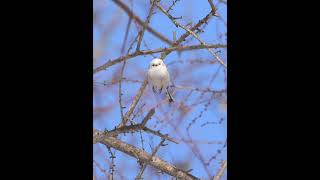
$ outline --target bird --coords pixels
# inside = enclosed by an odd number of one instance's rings
[[[147,71],[148,82],[152,87],[153,92],[156,93],[161,93],[164,88],[166,92],[166,93],[169,97],[169,102],[173,102],[174,100],[168,89],[170,84],[170,75],[165,64],[163,60],[159,58],[155,58],[150,62],[148,72]]]

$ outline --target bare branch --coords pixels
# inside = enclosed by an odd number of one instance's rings
[[[124,40],[123,43],[121,50],[121,54],[124,53],[127,40],[127,39],[129,32],[130,26],[131,28],[132,17],[129,17],[129,18],[126,29],[125,34]],[[131,0],[131,4],[132,6],[132,2]]]
[[[152,12],[154,8],[155,2],[157,0],[150,0],[152,1],[151,3],[151,7],[150,7],[148,15],[144,24],[143,23],[143,27],[142,30],[137,34],[140,34],[137,45],[136,50],[137,51],[141,50],[140,49],[141,42],[143,38],[145,30],[146,30],[146,26],[149,24],[152,14]]]
[[[210,97],[208,102],[204,105],[204,107],[200,112],[195,118],[193,118],[186,128],[186,129],[188,136],[190,132],[189,131],[191,127],[196,121],[197,120],[202,117],[203,113],[207,111],[209,106],[211,105],[213,98],[214,100],[215,93],[212,93],[211,97]]]
[[[135,180],[140,180],[145,169],[148,163],[150,163],[150,162],[157,152],[162,145],[163,147],[163,144],[165,140],[166,139],[162,139],[161,141],[156,147],[153,151],[150,158],[149,159],[147,163],[144,163],[140,171],[136,177]]]
[[[148,83],[147,77],[145,77],[144,81],[140,88],[131,105],[129,110],[126,114],[124,118],[124,121],[117,127],[121,127],[124,126],[130,117],[131,114],[133,113],[134,109],[136,106],[142,95],[142,94]],[[211,11],[209,14],[192,28],[190,29],[196,29],[202,25],[202,24],[207,22],[211,16],[215,14],[215,12]],[[175,42],[176,45],[178,45],[187,38],[190,34],[191,33],[185,33],[180,37],[178,41]],[[171,52],[166,52],[165,54],[161,54],[161,57],[163,61],[165,60],[164,58]],[[95,74],[95,69],[94,72]]]
[[[200,179],[196,177],[172,165],[168,163],[156,156],[153,157],[146,152],[132,145],[128,144],[113,137],[101,136],[104,133],[94,129],[94,135],[93,137],[94,141],[97,140],[96,143],[101,143],[107,146],[108,147],[112,147],[137,159],[141,162],[145,163],[170,175],[176,177],[180,179],[191,180],[198,180]],[[148,160],[151,158],[151,161]]]
[[[123,63],[120,74],[119,86],[118,90],[119,88],[119,100],[120,110],[121,118],[122,122],[124,118],[123,112],[124,106],[122,104],[122,94],[123,96],[122,89],[122,85],[123,75],[126,63],[126,60],[124,60]]]
[[[100,71],[104,70],[109,67],[124,60],[128,59],[141,55],[146,55],[156,53],[163,52],[161,55],[161,59],[165,60],[164,59],[165,57],[173,51],[178,50],[182,50],[181,47],[176,46],[178,45],[186,39],[190,34],[189,32],[184,33],[186,34],[181,35],[179,39],[172,45],[171,50],[167,50],[171,48],[163,48],[151,51],[140,51],[124,56],[118,58],[113,60],[110,60],[106,63],[100,66],[93,70],[93,74],[94,74]],[[194,26],[189,30],[192,31],[193,31],[200,28],[200,26],[209,21],[209,20],[215,13],[216,12],[212,11],[202,19]],[[209,48],[220,48],[218,47],[211,47],[208,45],[206,46]],[[192,50],[192,48],[188,47],[190,48],[185,48],[188,50]],[[197,49],[201,49],[199,45],[198,44],[198,48],[194,48]],[[226,45],[220,45],[221,46],[226,47]],[[120,0],[119,2],[123,4]],[[131,12],[128,7],[127,7],[130,12]],[[207,47],[202,46],[202,47],[206,48]],[[118,0],[114,0],[117,1],[118,3]],[[218,45],[216,45],[216,46],[220,46]]]
[[[124,119],[120,124],[118,127],[118,128],[124,126],[125,126],[134,110],[140,99],[143,93],[145,88],[146,88],[148,81],[146,77],[138,92],[136,96],[135,96],[133,101],[129,109],[125,115]]]
[[[95,165],[105,176],[107,178],[109,175],[106,169],[103,168],[99,163],[94,160],[93,161],[93,162]]]
[[[142,127],[145,127],[146,124],[149,119],[152,119],[150,118],[154,115],[155,111],[155,108],[152,108],[145,117],[142,121],[141,124]]]
[[[215,11],[211,10],[203,19],[199,20],[199,22],[189,30],[194,31],[200,28],[203,24],[208,23],[208,22],[212,16],[213,16],[217,13]],[[185,40],[190,34],[191,33],[187,32],[180,36],[180,37],[176,42],[175,40],[174,45],[178,45],[184,41],[185,41]],[[172,52],[163,52],[161,55],[161,59],[164,59],[167,55],[171,53]]]
[[[105,132],[104,135],[110,137],[114,137],[118,135],[123,133],[136,132],[142,130],[148,133],[150,133],[160,137],[161,138],[165,139],[174,143],[178,144],[180,143],[176,140],[168,136],[163,134],[158,131],[153,130],[147,127],[142,127],[141,124],[137,124],[137,125],[124,126],[124,127],[114,129],[110,131]]]
[[[161,11],[162,12],[178,27],[180,27],[185,30],[189,33],[193,35],[202,45],[206,46],[206,43],[200,39],[198,35],[186,27],[180,24],[175,20],[177,18],[175,18],[168,13],[167,12],[159,3],[156,3],[156,5]],[[227,68],[227,66],[220,58],[216,53],[209,48],[206,48],[218,61],[220,63],[226,68]]]
[[[226,119],[225,109],[221,103],[225,103],[227,90],[226,83],[227,58],[225,49],[218,48],[227,48],[225,41],[227,37],[226,30],[220,20],[226,24],[222,16],[217,14],[217,8],[224,5],[222,0],[207,0],[206,5],[209,12],[200,19],[193,21],[195,12],[192,4],[176,0],[160,3],[160,0],[150,0],[142,2],[136,2],[132,0],[112,0],[115,6],[127,19],[121,23],[123,27],[119,43],[113,43],[111,49],[105,48],[108,43],[98,44],[93,62],[108,54],[114,54],[113,50],[119,49],[119,56],[106,58],[99,64],[94,63],[93,73],[94,77],[94,119],[97,127],[102,130],[93,129],[93,144],[102,144],[106,146],[95,146],[94,151],[95,158],[100,158],[101,167],[106,168],[103,172],[94,162],[94,173],[105,173],[108,180],[119,179],[127,179],[119,172],[126,172],[129,167],[125,159],[129,155],[141,165],[136,175],[136,180],[145,179],[147,175],[157,179],[164,179],[160,175],[170,174],[172,179],[200,179],[192,175],[193,169],[197,169],[196,175],[204,179],[219,180],[226,172],[226,162],[221,161],[221,166],[219,161],[225,159],[224,155],[226,144],[220,138],[204,139],[197,137],[196,131],[188,131],[193,127],[204,129],[213,126],[220,129],[227,124],[223,123]],[[159,58],[164,61],[171,52],[177,52],[177,57],[166,63],[167,67],[172,68],[170,72],[170,85],[173,89],[172,94],[178,98],[177,103],[169,104],[163,94],[152,94],[152,92],[144,92],[148,84],[145,72],[137,61],[133,60],[127,63],[130,59],[140,59],[145,56],[148,60],[142,63],[149,63],[150,58]],[[184,144],[183,151],[190,149],[191,155],[186,154],[183,160],[174,160],[175,148],[166,150],[166,154],[172,156],[172,161],[165,161],[158,153],[163,141]],[[169,18],[168,24],[173,24],[178,28],[173,28],[166,34],[155,27],[152,18],[156,18],[154,14],[159,11],[165,14],[164,18]],[[217,17],[215,42],[220,44],[205,44],[210,42],[201,36],[212,17]],[[104,26],[99,25],[101,20],[105,18],[105,11],[110,16],[114,16],[110,10],[106,9],[98,3],[95,16],[99,21],[94,28],[99,28],[95,32],[96,37],[100,40],[100,34],[107,32]],[[179,6],[184,9],[187,19],[173,12]],[[119,93],[119,100],[105,99],[108,93]],[[151,141],[160,137],[160,144],[150,145],[151,150],[144,148]],[[215,152],[202,151],[203,145],[207,147],[220,146]],[[201,70],[206,70],[201,74],[205,78],[201,82],[193,75]],[[154,37],[161,40],[157,47],[150,46],[155,44],[151,44]],[[121,21],[112,21],[109,29],[119,32],[119,27],[112,26],[114,22]],[[195,53],[188,53],[188,57],[180,56],[183,51],[190,51]],[[210,55],[206,58],[201,58],[204,51],[209,51]],[[105,77],[95,73],[106,70]],[[130,83],[139,83],[139,87],[133,89],[131,85],[138,86]],[[115,155],[119,158],[120,163],[115,163]],[[117,111],[119,117],[110,118]],[[193,159],[197,161],[200,166],[195,167]],[[215,115],[214,119],[206,118],[211,114]],[[137,10],[133,7],[133,3],[137,3]],[[222,8],[221,12],[224,16],[226,11]],[[198,49],[207,49],[203,51],[194,51]],[[156,107],[158,115],[154,114]],[[111,156],[106,152],[104,148],[108,150]],[[115,121],[114,118],[120,120],[121,114],[121,121]],[[139,14],[145,12],[144,17]],[[117,154],[119,150],[124,154]],[[178,29],[183,29],[182,34]],[[133,80],[132,77],[140,77]],[[150,171],[146,169],[150,165]],[[217,167],[214,171],[211,167]],[[177,37],[179,31],[181,36]],[[112,68],[113,64],[118,66]],[[93,174],[95,179],[99,178]],[[151,33],[151,38],[147,37]],[[122,140],[126,136],[126,141]],[[214,81],[215,77],[219,78]]]
[[[137,117],[141,116],[143,112],[143,108],[146,104],[147,103],[143,103],[137,110],[134,114],[133,112],[133,117],[129,120],[132,121]]]
[[[98,82],[96,81],[93,83],[98,84],[105,86],[109,86],[114,85],[120,82],[120,78],[119,80],[115,80],[110,82],[102,81],[104,82]],[[143,83],[143,81],[131,79],[128,79],[124,77],[123,76],[122,81],[134,83]]]
[[[178,1],[181,1],[179,0],[174,0],[170,6],[167,11],[169,14],[169,11],[173,9],[173,5],[174,7]]]
[[[142,55],[147,55],[157,53],[164,52],[167,54],[168,54],[173,51],[186,51],[198,49],[211,48],[226,48],[227,46],[228,45],[220,44],[213,44],[205,45],[199,44],[201,45],[182,46],[178,46],[167,48],[160,48],[152,50],[138,51],[135,52],[124,56],[122,56],[113,60],[110,60],[104,64],[98,67],[93,70],[93,74],[94,74],[100,71],[105,70],[109,67],[113,65],[121,62],[125,60],[128,60],[135,57]]]
[[[224,172],[224,171],[227,167],[227,161],[223,160],[221,164],[221,167],[216,176],[215,176],[213,180],[220,180],[220,179],[222,176]]]
[[[114,179],[114,174],[115,168],[114,170],[115,164],[114,159],[116,158],[112,152],[110,147],[107,147],[108,150],[110,154],[111,161],[110,170],[110,174],[109,179],[112,180]]]
[[[145,23],[137,16],[132,12],[128,6],[121,1],[119,0],[113,0],[118,6],[126,12],[128,16],[132,17],[139,25],[144,26],[145,26]],[[146,26],[146,30],[147,30],[155,36],[162,40],[163,41],[170,45],[173,45],[173,42],[168,39],[163,35],[156,31],[152,28],[150,26]]]
[[[212,1],[213,0],[208,0],[209,3],[211,7],[211,9],[215,11],[216,9]]]
[[[210,88],[197,88],[186,86],[174,85],[175,88],[179,89],[183,89],[197,91],[201,92],[220,93],[220,94],[222,93],[226,93],[226,90],[214,90]]]
[[[210,158],[206,164],[209,165],[210,165],[211,161],[216,160],[219,155],[221,155],[222,151],[222,149],[226,148],[227,144],[227,139],[226,139],[222,147],[218,149],[214,155]]]
[[[187,140],[181,139],[181,141],[185,142],[183,143],[194,144],[223,144],[223,141],[212,141],[198,140]]]
[[[151,108],[145,117],[140,124],[136,124],[128,126],[125,126],[126,123],[123,123],[124,125],[120,127],[113,129],[115,130],[107,131],[104,133],[107,135],[112,136],[114,137],[121,133],[132,132],[142,130],[145,126],[148,120],[153,116],[155,112],[155,108]]]
[[[121,117],[121,121],[125,121],[124,120],[123,110],[124,108],[122,104],[122,93],[121,88],[122,90],[122,84],[124,69],[126,64],[126,60],[124,60],[123,63],[121,70],[119,84],[119,101],[120,107]],[[131,43],[127,52],[128,55],[130,51],[133,46],[133,45],[136,41],[138,37],[138,34],[132,43]],[[129,25],[130,27],[130,23],[132,18],[130,18],[129,23],[127,29],[126,36],[127,36]]]
[[[145,126],[148,120],[152,117],[155,112],[155,110],[156,109],[152,108],[145,117],[140,124],[131,125],[129,126],[124,126],[117,128],[114,129],[110,131],[105,131],[104,134],[105,136],[114,137],[115,137],[122,133],[135,132],[143,130],[144,131],[148,133],[150,133],[160,137],[161,138],[172,142],[178,144],[178,141],[171,138],[167,135],[165,135],[159,132],[160,131],[155,131]]]
[[[158,131],[155,131],[149,128],[145,127],[142,129],[146,132],[148,132],[158,136],[169,141],[173,142],[177,144],[180,143],[178,141],[174,139],[169,137],[168,135],[164,135]]]

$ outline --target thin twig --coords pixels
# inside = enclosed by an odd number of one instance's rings
[[[136,51],[139,51],[140,49],[141,42],[143,38],[145,30],[149,23],[151,18],[153,9],[154,9],[155,1],[158,1],[156,0],[150,0],[152,1],[151,3],[151,7],[150,7],[148,15],[144,24],[143,23],[143,27],[142,29],[139,33],[139,37],[136,49]]]
[[[139,25],[143,26],[145,25],[143,21],[130,10],[130,9],[126,4],[119,0],[113,0],[115,3],[116,4],[127,13],[127,15],[133,18]],[[173,42],[171,41],[163,35],[160,33],[156,31],[152,28],[150,26],[146,26],[146,30],[150,32],[152,34],[157,37],[161,40],[170,45],[173,45]]]
[[[137,35],[134,39],[134,40],[130,45],[129,50],[128,48],[127,55],[128,55],[133,47],[133,45],[137,42],[139,35]]]
[[[135,57],[142,55],[146,55],[163,52],[166,54],[168,54],[174,51],[188,51],[197,49],[212,48],[226,48],[227,46],[228,45],[220,44],[213,44],[205,45],[199,44],[201,45],[182,46],[178,46],[166,48],[159,48],[152,50],[137,51],[133,53],[122,56],[112,60],[110,60],[104,64],[98,67],[93,70],[93,74],[94,74],[100,71],[105,70],[109,67],[113,65],[121,62],[125,60],[128,60]]]
[[[123,113],[122,116],[122,120],[118,127],[120,127],[125,126],[130,117],[134,110],[134,109],[138,103],[143,92],[143,90],[141,91],[139,90],[140,95],[139,96],[135,96],[135,98],[129,109],[123,118]],[[143,25],[143,26],[142,30],[138,33],[139,39],[137,45],[136,52],[139,52],[140,50],[140,46],[144,33],[144,32],[150,21],[152,14],[153,9],[155,4],[155,0],[153,0],[151,4],[151,5],[148,16],[147,17],[146,21]],[[147,78],[144,82],[145,85],[147,85]],[[153,112],[152,116],[154,114],[154,110],[153,108]],[[126,60],[123,61],[126,62]],[[125,63],[124,64],[125,66]],[[120,83],[121,85],[121,82]]]
[[[95,81],[94,83],[104,85],[102,86],[107,86],[114,85],[120,82],[120,78],[119,80],[117,80],[109,82],[104,81],[102,82]],[[122,81],[134,83],[142,83],[142,81],[138,80],[128,79],[124,77],[123,76]]]
[[[112,152],[110,147],[107,147],[108,150],[110,154],[111,162],[111,163],[110,167],[111,165],[110,170],[110,178],[108,179],[113,180],[114,178],[114,174],[115,168],[114,170],[115,164],[114,159],[116,158]]]
[[[201,163],[201,164],[203,167],[206,173],[207,173],[208,179],[210,179],[211,175],[211,173],[209,169],[205,163],[205,159],[203,155],[201,154],[199,149],[197,145],[195,144],[186,144],[188,145],[195,156]],[[192,139],[189,135],[189,138],[192,142]]]
[[[159,3],[156,3],[156,5],[161,11],[162,12],[178,27],[180,27],[191,34],[192,35],[203,45],[206,46],[206,43],[199,38],[199,36],[192,31],[186,27],[177,22],[173,16],[168,13],[167,12]],[[220,63],[226,68],[227,68],[227,66],[220,58],[216,53],[209,48],[206,48],[218,61]]]
[[[119,124],[118,128],[125,126],[134,110],[140,99],[143,93],[145,88],[146,88],[148,81],[146,77],[145,79],[139,90],[132,103],[124,117],[124,120]]]
[[[129,120],[132,121],[137,117],[142,116],[140,115],[144,112],[142,112],[142,108],[147,104],[145,103],[143,103],[138,109],[134,114],[133,112],[133,117]]]
[[[155,108],[153,108],[150,110],[149,111],[143,120],[142,119],[141,126],[144,127],[145,127],[147,122],[148,122],[149,118],[150,120],[151,118],[154,114],[155,112]]]
[[[122,89],[122,82],[124,78],[123,77],[124,69],[126,64],[126,60],[124,60],[123,63],[120,74],[119,87],[119,101],[120,107],[121,117],[121,121],[124,121],[124,117],[123,110],[125,107],[123,107],[122,102],[122,94],[123,96]],[[131,43],[127,52],[128,55],[130,51],[133,46],[133,45],[136,41],[138,37],[139,36],[137,36],[132,43]],[[130,18],[129,23],[127,26],[127,30],[126,35],[127,37],[128,31],[130,24],[132,18]],[[126,38],[125,39],[126,41]],[[125,45],[125,42],[124,43]]]
[[[93,161],[93,162],[95,165],[106,177],[106,179],[109,175],[107,172],[107,170],[103,168],[102,167],[99,163],[94,160]]]
[[[198,29],[204,24],[208,23],[208,22],[212,16],[213,16],[217,13],[215,11],[211,10],[205,17],[200,20],[199,21],[199,22],[189,30],[194,31]],[[184,41],[186,40],[186,39],[190,34],[191,33],[187,32],[180,36],[180,38],[176,41],[175,41],[173,46],[171,47],[173,47],[180,44]],[[167,55],[171,53],[172,52],[163,52],[161,55],[161,59],[164,59]]]
[[[140,129],[139,131],[141,142],[141,146],[143,150],[145,150],[144,147],[144,140],[142,135],[142,131]]]
[[[128,126],[125,126],[119,127],[109,131],[105,131],[104,134],[104,135],[112,137],[115,137],[122,133],[135,132],[143,130],[144,131],[148,133],[150,133],[160,137],[160,138],[165,139],[174,143],[178,144],[178,141],[171,138],[167,135],[165,135],[159,132],[160,131],[155,131],[147,127],[146,128],[146,124],[151,117],[153,116],[155,112],[155,108],[152,108],[147,114],[140,124],[136,124]]]
[[[212,141],[198,140],[184,140],[183,138],[179,140],[185,142],[183,143],[196,144],[223,144],[223,141]]]
[[[122,94],[123,96],[122,89],[122,82],[125,78],[123,77],[124,69],[126,64],[126,60],[124,60],[123,63],[120,74],[119,87],[119,101],[121,116],[121,121],[124,121],[124,117],[123,110],[125,108],[122,104]],[[130,51],[133,46],[133,44],[136,42],[138,35],[130,45],[129,49],[128,49],[127,53],[128,55]]]
[[[148,80],[146,76],[144,80],[144,81],[134,99],[130,107],[128,112],[126,114],[123,121],[119,124],[118,128],[121,127],[125,126],[126,122],[129,120],[130,116],[133,112],[145,89],[148,83]],[[214,11],[211,11],[208,15],[201,20],[194,26],[190,29],[198,29],[203,23],[207,23],[208,21],[215,13]],[[191,34],[187,32],[181,36],[180,37],[175,43],[175,45],[178,45],[188,37]],[[163,61],[165,60],[164,58],[171,52],[166,52],[165,54],[161,54],[162,59]]]
[[[208,1],[210,5],[211,9],[215,11],[216,9],[212,1],[213,0],[208,0]]]
[[[142,129],[146,132],[149,132],[150,133],[158,136],[162,138],[177,144],[179,144],[179,143],[178,141],[174,139],[169,137],[168,135],[164,135],[158,131],[155,131],[149,128],[145,127]]]
[[[217,174],[214,178],[213,180],[220,180],[220,179],[222,176],[224,172],[227,167],[227,161],[223,160],[221,164],[221,167]]]
[[[149,158],[148,162],[147,162],[143,164],[141,169],[137,176],[136,176],[135,180],[140,180],[145,169],[148,163],[150,163],[150,162],[157,152],[162,145],[163,147],[163,144],[165,140],[166,139],[162,139],[161,141],[156,147],[153,151],[150,158]]]
[[[130,27],[132,20],[131,16],[130,18],[129,16],[129,20],[127,25],[124,39],[123,44],[121,50],[121,54],[124,53],[126,43],[129,32]]]
[[[210,88],[196,88],[188,86],[186,86],[174,85],[175,88],[180,89],[192,90],[195,91],[213,93],[226,93],[226,90],[214,90]]]
[[[215,96],[215,93],[212,93],[211,97],[210,97],[208,102],[204,105],[204,107],[197,116],[193,118],[186,128],[186,129],[188,136],[190,136],[189,131],[192,125],[196,123],[196,120],[200,119],[202,117],[203,113],[207,111],[209,106],[210,106]]]
[[[171,126],[174,130],[176,132],[177,136],[182,137],[181,140],[190,148],[192,152],[195,156],[201,163],[207,174],[210,180],[211,174],[211,173],[207,166],[205,165],[205,161],[203,156],[199,153],[199,150],[195,144],[193,143],[190,143],[190,141],[192,142],[192,140],[189,136],[189,139],[184,138],[182,134],[179,129],[175,128],[175,125],[169,120],[167,120],[167,124]]]
[[[178,1],[181,1],[179,0],[174,0],[170,6],[167,11],[169,13],[170,10],[173,10],[173,6],[175,6]]]
[[[141,162],[146,163],[157,169],[170,175],[179,178],[177,179],[192,180],[198,180],[200,179],[196,177],[191,174],[180,169],[170,164],[156,156],[153,157],[151,162],[149,160],[152,156],[146,152],[130,144],[124,142],[116,138],[112,137],[104,136],[104,133],[95,129],[93,129],[94,135],[93,134],[94,143],[100,143],[106,145],[107,147],[111,147],[116,149],[124,153],[137,159]]]
[[[106,134],[109,134],[111,136],[116,136],[121,133],[131,132],[141,130],[144,128],[148,120],[151,119],[151,118],[155,112],[155,108],[152,108],[147,114],[140,124],[136,124],[128,126],[124,125],[126,124],[126,122],[121,123],[118,127],[110,131],[107,131]],[[122,123],[123,125],[121,125]]]
[[[116,128],[116,129],[110,131],[104,132],[104,135],[110,137],[114,137],[118,135],[123,133],[136,132],[142,130],[148,133],[150,133],[154,135],[159,136],[161,138],[165,139],[174,143],[178,144],[180,143],[176,140],[168,136],[163,134],[158,131],[153,130],[147,127],[142,127],[141,124],[137,124],[135,125],[125,126],[120,128]],[[96,137],[98,137],[97,135]]]
[[[177,63],[184,64],[186,63],[191,64],[200,64],[204,65],[209,64],[215,64],[219,63],[217,61],[207,60],[202,59],[198,58],[194,59],[186,60],[180,60],[172,61],[172,62],[167,64],[167,68],[169,66],[175,65],[173,64],[179,64]]]
[[[217,157],[221,154],[223,149],[226,148],[227,144],[227,139],[226,139],[222,147],[218,149],[214,155],[208,160],[206,164],[209,166],[212,161],[217,159]]]
[[[124,107],[125,108],[122,103],[122,94],[123,96],[122,89],[122,83],[124,71],[126,63],[126,60],[124,60],[123,63],[120,74],[119,87],[119,102],[120,108],[121,120],[123,121],[124,116],[123,111]]]

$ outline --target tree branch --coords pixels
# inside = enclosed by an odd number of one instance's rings
[[[146,88],[148,81],[146,77],[138,92],[136,96],[135,96],[133,101],[129,109],[129,112],[128,110],[124,117],[124,120],[119,124],[118,128],[125,126],[134,110],[140,99],[143,93],[145,88]]]
[[[149,119],[152,119],[150,118],[154,115],[155,111],[155,108],[152,108],[147,114],[143,120],[142,119],[141,125],[142,127],[146,127],[145,126]]]
[[[171,45],[175,44],[170,40],[168,39],[163,35],[156,31],[152,28],[144,23],[141,19],[132,12],[128,6],[121,1],[119,0],[113,0],[115,4],[116,4],[127,13],[127,15],[133,18],[138,24],[142,26],[146,26],[146,30],[147,30],[152,34],[160,39],[170,45]]]
[[[128,59],[141,55],[145,55],[149,54],[158,53],[156,52],[150,52],[148,53],[139,51],[127,56],[123,56],[114,60],[110,60],[106,63],[93,70],[93,74],[94,74],[100,71],[104,70],[109,67],[126,59]],[[200,20],[199,21],[196,25],[189,29],[192,31],[199,29],[203,24],[208,23],[209,19],[216,14],[216,12],[212,10],[202,19]],[[172,44],[172,48],[178,48],[176,49],[177,51],[179,47],[176,47],[185,40],[190,34],[189,32],[184,33],[186,34],[181,35],[179,39]],[[174,50],[168,51],[164,50],[167,48],[163,48],[162,50],[158,49],[159,50],[158,52],[162,52],[161,57],[161,59],[163,59]],[[132,13],[129,8],[124,5],[121,1],[115,0],[113,1],[118,2],[122,4]],[[225,47],[226,47],[226,45],[222,45]],[[209,48],[213,48],[215,47],[211,47]]]
[[[225,169],[226,169],[227,165],[227,161],[223,160],[222,163],[221,167],[216,176],[215,176],[213,180],[220,180],[220,178],[221,178],[223,174]]]
[[[183,86],[175,85],[173,86],[178,89],[183,89],[196,91],[203,92],[207,92],[220,94],[228,92],[224,89],[222,90],[214,90],[210,88],[196,88],[187,86]]]
[[[123,122],[124,117],[123,112],[124,107],[122,103],[122,94],[123,96],[122,89],[122,83],[124,71],[126,63],[126,60],[124,60],[121,68],[119,83],[119,89],[118,87],[119,93],[118,91],[119,95],[119,103],[120,109],[121,119]]]
[[[211,10],[203,19],[199,20],[199,22],[189,30],[194,31],[200,28],[203,24],[208,23],[208,22],[211,17],[216,15],[216,12],[213,10]],[[175,42],[173,46],[178,45],[184,41],[185,41],[185,40],[190,34],[191,33],[188,32],[184,33],[184,34],[180,36],[180,38],[176,41]],[[164,59],[167,55],[171,53],[172,52],[163,52],[161,55],[161,59]]]
[[[147,164],[168,174],[177,178],[187,180],[198,180],[200,179],[196,177],[172,165],[168,163],[156,156],[153,156],[153,157],[146,152],[132,145],[128,144],[113,137],[103,136],[104,133],[99,131],[95,129],[93,129],[93,142],[96,143],[100,143],[106,145],[107,147],[111,147],[116,149],[139,160],[140,162],[147,163]],[[151,159],[151,161],[148,160]]]
[[[172,142],[178,144],[178,141],[171,138],[167,135],[165,135],[159,132],[160,131],[155,131],[147,127],[145,127],[148,120],[152,117],[155,112],[155,110],[156,109],[152,108],[145,117],[140,124],[131,125],[129,126],[125,126],[119,127],[109,131],[105,131],[104,134],[106,136],[111,137],[115,137],[119,135],[119,134],[133,132],[141,131],[142,130],[148,133],[150,133],[160,137],[161,138]]]
[[[145,30],[149,23],[152,15],[152,12],[154,8],[155,2],[157,0],[150,0],[152,1],[151,3],[151,7],[150,7],[148,15],[144,24],[143,23],[143,27],[142,30],[138,33],[140,34],[137,45],[136,50],[137,51],[141,50],[140,49],[141,42],[143,38]]]
[[[119,124],[118,128],[124,126],[130,117],[134,110],[134,109],[138,103],[148,83],[148,80],[146,76],[144,80],[144,81],[134,99],[131,105],[129,110],[126,114],[124,120]],[[201,20],[194,26],[190,29],[196,29],[200,27],[203,23],[207,23],[207,21],[216,13],[213,11],[211,11],[206,17]],[[180,36],[179,40],[175,42],[175,45],[178,45],[187,38],[190,34],[191,33],[187,32],[186,33],[181,36]],[[161,54],[161,57],[164,62],[164,58],[171,52],[166,52],[165,54]]]
[[[145,169],[148,163],[150,163],[150,162],[157,152],[162,145],[163,147],[163,144],[165,140],[166,139],[162,139],[160,143],[158,145],[153,151],[150,158],[149,158],[148,162],[143,164],[141,169],[139,173],[136,177],[135,180],[140,180]]]
[[[162,138],[177,144],[179,144],[179,143],[178,141],[174,139],[169,137],[168,135],[164,135],[158,131],[155,131],[149,128],[145,127],[143,129],[144,131],[158,136]]]
[[[205,45],[199,44],[201,45],[182,46],[178,46],[166,48],[160,48],[152,50],[137,51],[133,53],[123,56],[120,57],[113,60],[110,60],[104,64],[98,67],[93,70],[93,74],[94,74],[100,71],[105,70],[109,67],[116,64],[121,62],[125,60],[129,60],[129,59],[142,55],[147,55],[157,53],[164,52],[167,54],[168,54],[173,51],[188,51],[197,49],[212,48],[226,48],[227,46],[228,45],[220,44],[213,44]]]
[[[168,13],[167,12],[159,3],[156,3],[156,5],[161,11],[162,12],[178,27],[180,27],[186,31],[194,36],[202,45],[206,46],[206,43],[200,39],[198,35],[189,29],[184,26],[180,24],[175,20],[177,18],[175,18]],[[226,68],[227,68],[227,66],[220,58],[216,53],[209,48],[205,48],[218,60],[218,62],[221,64]]]
[[[212,1],[213,0],[208,0],[209,3],[212,10],[216,11],[216,9]]]

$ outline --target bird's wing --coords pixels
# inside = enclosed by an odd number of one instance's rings
[[[151,83],[151,76],[150,72],[151,74],[150,68],[147,73],[147,80],[150,85]]]
[[[166,68],[164,69],[163,84],[164,86],[168,86],[170,82],[170,77],[169,73]]]

